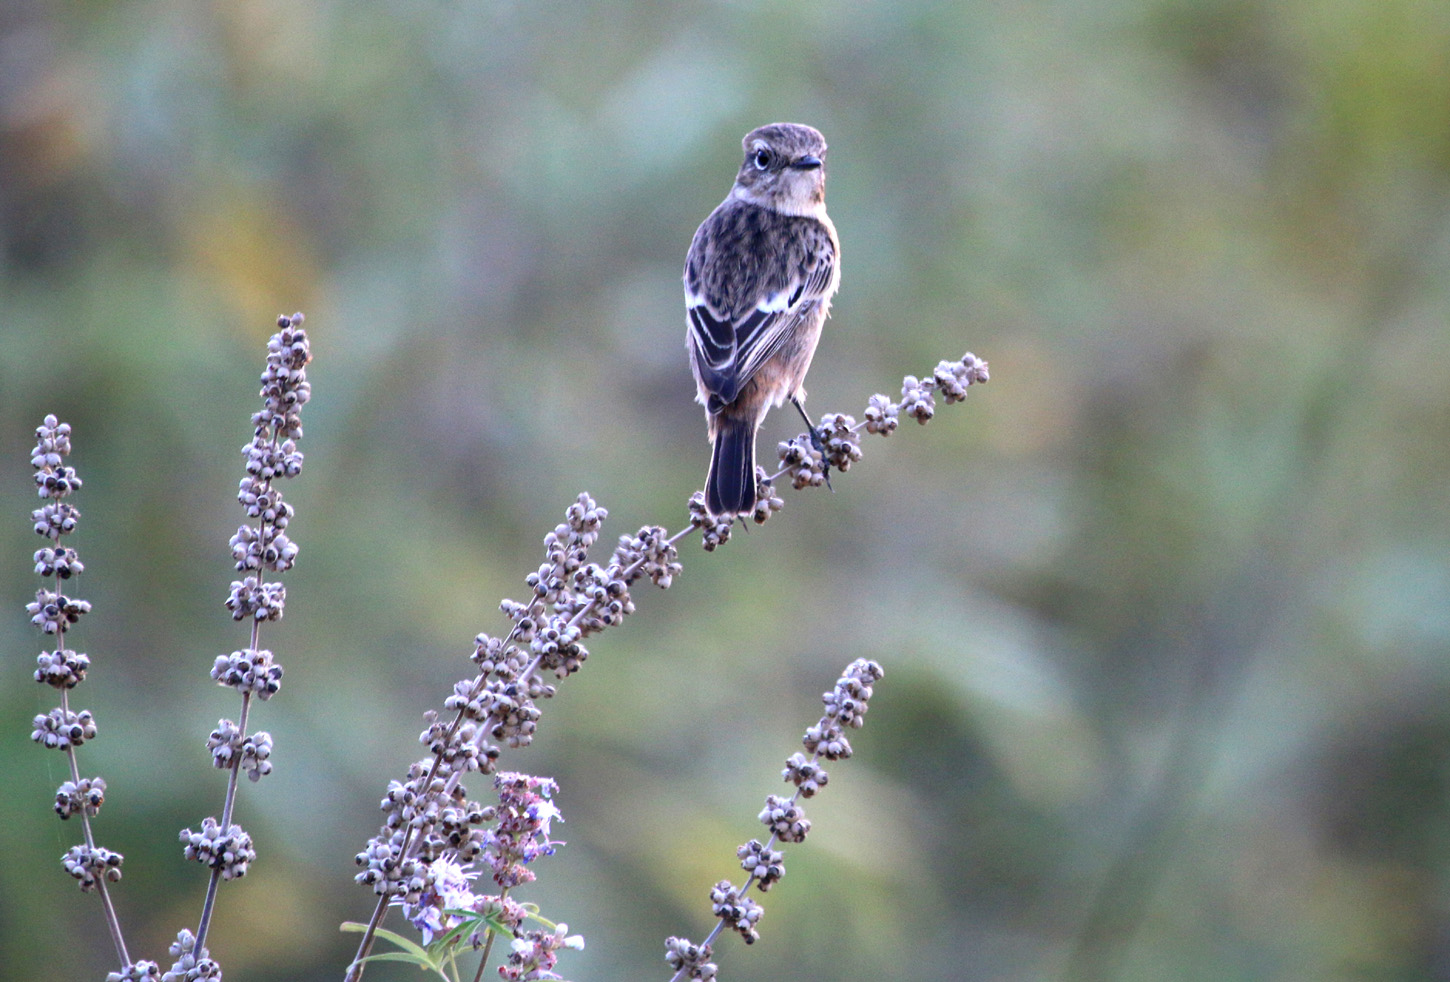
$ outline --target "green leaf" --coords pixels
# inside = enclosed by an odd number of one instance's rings
[[[357,960],[357,964],[380,961],[414,964],[424,971],[430,971],[451,982],[443,967],[443,957],[447,952],[426,949],[407,938],[389,930],[378,927],[374,933],[377,938],[390,942],[402,950],[395,952],[386,952],[369,955]],[[356,922],[346,922],[340,927],[343,932],[358,933],[365,931],[367,926]]]

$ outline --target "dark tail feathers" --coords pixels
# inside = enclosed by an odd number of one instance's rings
[[[756,501],[755,464],[755,426],[751,420],[717,417],[717,430],[712,450],[711,462],[705,488],[706,509],[715,517],[753,513]]]

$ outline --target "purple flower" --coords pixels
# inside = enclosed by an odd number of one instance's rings
[[[401,904],[408,919],[421,932],[424,945],[431,943],[434,937],[445,933],[458,923],[458,919],[443,912],[452,909],[471,909],[478,899],[472,891],[470,881],[478,875],[477,871],[448,858],[440,858],[428,865],[428,885],[422,892],[416,904]]]

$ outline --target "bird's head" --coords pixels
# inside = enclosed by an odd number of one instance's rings
[[[825,160],[827,145],[821,133],[810,126],[791,123],[774,123],[754,129],[743,138],[744,159],[731,196],[784,214],[818,216],[824,212]]]

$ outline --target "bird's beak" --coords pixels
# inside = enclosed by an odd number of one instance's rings
[[[805,170],[815,169],[822,166],[822,162],[820,158],[814,155],[808,154],[792,162],[790,165],[792,169]]]

